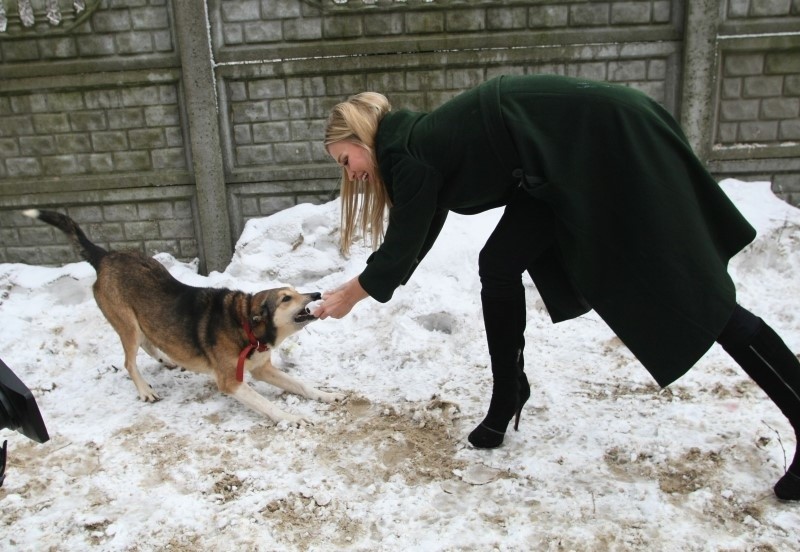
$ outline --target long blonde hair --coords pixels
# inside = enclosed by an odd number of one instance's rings
[[[385,228],[384,224],[386,209],[392,205],[380,174],[375,153],[375,138],[380,120],[392,108],[388,100],[383,94],[372,92],[364,92],[350,97],[345,101],[338,104],[331,110],[326,123],[324,145],[326,151],[333,143],[346,141],[367,150],[373,166],[372,181],[351,180],[346,169],[342,167],[341,192],[342,201],[340,250],[347,255],[358,229],[364,237],[369,236],[373,250],[378,248],[383,238]]]

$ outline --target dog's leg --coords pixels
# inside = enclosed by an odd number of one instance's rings
[[[124,309],[108,308],[105,297],[97,292],[95,283],[95,295],[99,306],[109,322],[114,328],[119,336],[124,350],[125,360],[125,367],[136,387],[140,399],[146,402],[155,402],[161,399],[150,385],[141,375],[137,367],[136,357],[141,343],[146,340],[139,327],[134,313]]]
[[[125,358],[125,367],[136,387],[140,399],[146,402],[155,402],[161,399],[147,381],[143,378],[138,369],[136,359],[140,343],[140,338],[144,339],[137,325],[129,323],[120,323],[121,318],[116,318],[111,321],[118,333],[124,350]]]
[[[140,399],[146,402],[155,402],[160,400],[160,396],[155,392],[151,386],[141,375],[137,367],[136,358],[138,350],[138,344],[134,344],[126,343],[123,338],[123,347],[125,351],[125,366],[132,380],[136,387]]]
[[[223,380],[218,377],[218,386],[222,392],[231,396],[250,408],[276,422],[280,422],[285,421],[298,426],[304,425],[308,422],[301,417],[286,412],[275,406],[267,399],[261,395],[246,383],[235,382],[235,384],[229,380]]]
[[[346,395],[322,391],[312,386],[277,369],[268,360],[265,364],[258,366],[251,371],[252,376],[258,380],[263,381],[280,388],[288,392],[299,395],[303,397],[328,403],[342,401]]]

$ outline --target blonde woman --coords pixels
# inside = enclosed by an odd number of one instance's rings
[[[696,157],[675,120],[659,104],[631,88],[556,76],[516,76],[495,78],[452,99],[430,113],[392,110],[384,95],[361,93],[334,107],[326,125],[325,148],[342,169],[342,249],[346,252],[357,232],[370,237],[375,249],[362,273],[327,295],[315,315],[340,319],[367,296],[386,303],[398,286],[405,283],[436,240],[449,211],[470,214],[504,205],[504,213],[478,257],[482,308],[493,377],[492,395],[485,419],[469,434],[469,442],[482,449],[500,446],[512,417],[517,430],[521,410],[530,395],[523,354],[526,317],[522,272],[529,272],[554,323],[570,319],[595,309],[662,387],[680,378],[717,341],[784,412],[795,430],[800,429],[800,362],[768,325],[736,303],[735,287],[726,269],[729,259],[754,239],[755,233]],[[800,455],[773,489],[780,499],[800,500]]]

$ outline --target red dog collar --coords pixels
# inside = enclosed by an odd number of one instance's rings
[[[242,325],[243,328],[249,340],[249,344],[243,348],[238,357],[236,377],[239,382],[244,382],[244,366],[245,360],[251,356],[253,351],[263,352],[269,349],[269,345],[259,342],[255,337],[250,327],[249,323],[245,320]]]

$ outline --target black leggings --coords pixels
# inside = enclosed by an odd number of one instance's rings
[[[553,244],[552,215],[547,207],[540,201],[533,198],[522,189],[518,189],[506,207],[500,220],[481,251],[479,257],[479,274],[482,286],[482,296],[497,299],[514,299],[524,292],[521,276],[530,267],[533,262]]]
[[[757,334],[764,324],[763,320],[744,308],[737,304],[729,320],[721,333],[717,339],[717,343],[721,344],[727,351],[742,345],[751,343],[756,334]]]

